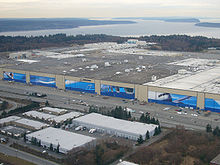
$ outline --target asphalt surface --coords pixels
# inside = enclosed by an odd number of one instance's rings
[[[122,106],[131,108],[135,110],[135,113],[132,113],[132,116],[138,118],[143,114],[141,113],[150,112],[150,115],[160,120],[161,125],[167,127],[174,127],[177,125],[184,125],[187,129],[198,130],[205,130],[205,128],[208,123],[212,125],[213,128],[220,125],[220,115],[216,113],[211,113],[211,115],[207,117],[204,116],[203,112],[199,112],[202,114],[198,114],[195,110],[185,109],[187,114],[179,114],[175,111],[178,107],[149,103],[145,105],[141,105],[138,103],[133,103],[128,100],[122,99],[121,98],[107,97],[108,98],[102,96],[87,94],[81,94],[76,92],[60,90],[55,88],[44,87],[38,86],[29,86],[25,84],[19,83],[9,83],[6,81],[0,81],[0,95],[8,97],[30,99],[34,101],[46,102],[47,99],[50,104],[54,106],[66,108],[73,109],[81,111],[88,111],[89,107],[81,104],[82,101],[89,105],[103,106],[108,107]],[[35,92],[47,94],[47,97],[43,98],[33,97],[27,95],[26,92]],[[166,107],[170,107],[170,110],[166,111],[162,110]],[[192,114],[196,114],[198,116],[192,116]]]
[[[18,150],[15,149],[2,144],[0,144],[0,152],[5,154],[6,155],[17,157],[28,161],[38,165],[59,165],[56,163],[52,162],[45,159],[43,159],[39,157],[35,156],[25,152]]]

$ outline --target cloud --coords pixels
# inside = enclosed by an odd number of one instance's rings
[[[121,0],[63,0],[65,1],[57,0],[0,0],[0,4],[1,8],[0,13],[0,17],[64,17],[104,17],[127,16],[181,16],[182,13],[187,14],[187,16],[197,16],[202,15],[219,17],[220,13],[219,7],[220,5],[220,1],[218,0],[179,0]]]

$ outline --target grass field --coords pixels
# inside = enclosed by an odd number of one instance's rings
[[[0,163],[3,163],[7,165],[37,165],[35,164],[22,159],[11,156],[5,155],[1,153],[0,154]]]

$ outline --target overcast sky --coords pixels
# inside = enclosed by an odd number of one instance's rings
[[[0,0],[0,17],[3,18],[23,18],[21,17],[29,18],[33,18],[60,17],[149,17],[156,16],[154,17],[167,16],[178,16],[201,17],[220,17],[220,0]]]

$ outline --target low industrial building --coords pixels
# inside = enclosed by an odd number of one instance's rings
[[[105,133],[133,140],[137,140],[140,136],[141,135],[145,140],[147,131],[149,131],[149,135],[152,136],[153,136],[155,129],[158,126],[153,124],[148,124],[137,122],[128,121],[124,120],[118,119],[111,117],[95,113],[90,113],[90,114],[77,118],[73,120],[73,124],[77,126],[83,126],[89,129],[96,129],[98,132]]]
[[[0,127],[6,126],[11,124],[12,121],[15,121],[21,119],[21,117],[15,116],[11,116],[4,118],[0,119]]]
[[[91,143],[96,139],[88,136],[78,134],[60,129],[49,127],[42,130],[29,134],[26,136],[29,142],[32,138],[36,138],[38,140],[36,141],[41,141],[41,145],[44,147],[49,148],[52,143],[53,148],[56,149],[59,144],[59,152],[64,153],[66,154],[68,151],[74,148],[86,145],[86,144]]]
[[[29,111],[24,113],[21,115],[28,117],[37,119],[42,120],[48,121],[48,120],[56,117],[57,116],[53,115],[41,112],[35,111]]]
[[[7,126],[0,129],[0,130],[2,134],[12,136],[13,134],[13,137],[17,137],[17,138],[21,137],[24,133],[28,131],[28,130],[22,128],[11,126]]]
[[[138,165],[138,164],[126,161],[121,161],[121,162],[116,165]]]
[[[43,107],[45,108],[41,108],[40,111],[41,111],[55,115],[62,115],[66,113],[67,112],[69,112],[65,109],[56,108],[48,107]]]
[[[68,120],[71,120],[78,117],[83,115],[83,113],[77,112],[69,112],[71,113],[62,114],[64,115],[57,116],[49,120],[56,123],[62,123]]]
[[[211,159],[210,165],[220,165],[220,154],[218,154],[212,161]]]
[[[25,128],[32,130],[37,130],[45,128],[49,126],[50,125],[41,122],[27,119],[25,119],[23,118],[18,120],[12,121],[12,124],[20,127]]]

